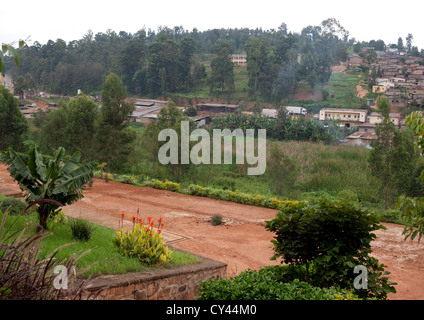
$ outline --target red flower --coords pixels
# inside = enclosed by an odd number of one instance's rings
[[[158,231],[159,236],[162,232],[162,230],[158,230]]]
[[[149,216],[147,219],[149,222],[152,220],[152,217]]]
[[[123,218],[125,214],[126,213],[122,212],[120,214]]]

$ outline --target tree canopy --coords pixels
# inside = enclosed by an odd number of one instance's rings
[[[75,95],[78,89],[88,94],[100,94],[104,80],[111,72],[117,74],[122,80],[130,95],[148,95],[154,97],[163,96],[196,87],[205,76],[204,65],[199,62],[211,61],[212,70],[208,84],[221,91],[231,91],[232,81],[232,67],[226,55],[233,53],[247,53],[249,68],[249,87],[253,95],[258,94],[269,100],[272,96],[284,97],[295,89],[297,81],[306,80],[312,84],[326,82],[331,74],[331,66],[346,58],[348,33],[335,19],[328,19],[318,26],[307,26],[299,33],[288,33],[284,23],[277,29],[264,30],[243,28],[239,29],[213,29],[200,32],[195,27],[191,32],[180,26],[172,28],[162,27],[156,31],[143,29],[133,34],[122,31],[118,33],[109,30],[95,34],[90,30],[80,39],[67,42],[61,39],[51,40],[43,45],[36,41],[31,46],[25,45],[17,51],[21,61],[19,70],[10,61],[7,66],[14,78],[31,76],[33,88],[59,94]]]

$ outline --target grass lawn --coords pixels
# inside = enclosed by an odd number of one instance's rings
[[[67,244],[74,243],[71,245],[60,249],[56,257],[63,259],[69,259],[73,254],[77,253],[77,256],[89,250],[91,251],[82,257],[77,264],[78,272],[84,270],[83,276],[95,276],[103,274],[120,274],[128,272],[140,271],[155,268],[172,268],[180,265],[199,262],[198,258],[189,254],[178,251],[173,251],[173,259],[171,262],[161,266],[149,266],[141,264],[137,259],[126,257],[119,253],[112,240],[116,232],[109,228],[96,225],[89,241],[77,241],[72,238],[71,230],[65,221],[54,226],[50,231],[52,234],[44,238],[42,243],[42,247],[39,254],[39,258],[43,259],[60,247]],[[34,232],[37,224],[37,214],[30,215],[8,215],[6,219],[4,231],[16,231],[19,233],[26,226],[28,235]],[[0,218],[3,219],[3,214],[0,212]]]

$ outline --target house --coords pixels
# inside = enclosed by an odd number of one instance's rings
[[[162,107],[158,106],[154,107],[143,107],[137,106],[130,116],[130,121],[132,122],[136,122],[143,123],[146,125],[150,124],[152,122],[157,120],[157,114],[160,110]]]
[[[231,60],[234,65],[241,66],[246,66],[247,64],[247,55],[245,54],[233,54],[231,55],[230,56]]]
[[[197,127],[201,127],[210,124],[212,120],[210,116],[196,116],[193,118],[195,122]]]
[[[383,117],[381,113],[373,112],[369,115],[369,123],[374,125],[380,123],[383,119]],[[400,124],[400,120],[401,116],[400,113],[389,113],[390,119],[395,126],[399,126]]]
[[[368,122],[361,124],[356,127],[357,129],[358,127],[358,132],[375,132],[375,130],[376,124],[372,124]]]
[[[355,127],[361,124],[366,122],[367,116],[367,110],[363,109],[354,109],[332,108],[325,108],[320,110],[319,115],[319,120],[322,121],[334,120],[338,120],[341,126],[350,127]]]
[[[371,141],[375,139],[378,137],[376,133],[372,131],[370,132],[366,132],[358,131],[346,137],[345,138],[345,143],[348,145],[359,146],[368,147],[368,149],[371,145]]]
[[[141,99],[137,99],[134,104],[137,107],[159,107],[166,106],[168,102],[167,101],[157,100]]]
[[[349,54],[348,57],[347,61],[350,66],[354,67],[358,67],[362,64],[364,63],[365,59],[355,54]]]
[[[196,106],[196,110],[199,111],[206,111],[210,113],[210,114],[215,113],[234,113],[238,110],[238,105],[220,104],[197,104]]]
[[[403,94],[401,93],[399,89],[397,89],[390,91],[386,91],[384,94],[387,98],[389,102],[392,107],[406,107],[407,105],[407,97]]]
[[[375,93],[385,93],[387,89],[387,87],[383,85],[376,85],[372,86],[372,92]]]

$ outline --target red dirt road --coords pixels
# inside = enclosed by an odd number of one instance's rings
[[[131,216],[136,214],[137,208],[140,208],[140,214],[145,220],[149,215],[155,220],[162,216],[165,223],[164,231],[169,232],[174,247],[182,249],[223,262],[228,264],[227,277],[232,276],[248,268],[255,269],[279,262],[269,260],[273,253],[271,241],[274,235],[264,229],[265,221],[273,218],[278,210],[247,206],[230,202],[192,196],[149,188],[142,188],[129,185],[95,179],[93,186],[86,189],[83,199],[72,205],[64,208],[69,216],[81,216],[91,221],[117,229],[121,211],[126,212],[125,218],[130,225]],[[397,283],[396,287],[397,293],[389,295],[389,299],[398,300],[424,300],[424,244],[416,241],[404,241],[402,234],[403,226],[383,223],[388,229],[375,232],[377,238],[372,244],[373,254],[379,261],[387,266],[386,270],[390,272],[389,279]],[[0,190],[19,190],[9,176],[4,166],[0,163]],[[208,220],[215,214],[220,214],[224,217],[225,225],[213,226]]]

